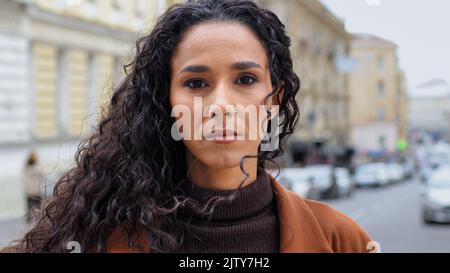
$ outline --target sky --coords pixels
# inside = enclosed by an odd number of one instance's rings
[[[391,41],[397,44],[400,67],[406,72],[408,92],[412,95],[422,94],[430,89],[423,86],[439,85],[438,89],[444,92],[450,92],[450,0],[320,0],[327,8],[344,21],[347,29],[351,33],[369,33]]]

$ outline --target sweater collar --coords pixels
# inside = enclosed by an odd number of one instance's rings
[[[198,220],[210,218],[211,220],[224,221],[236,220],[248,218],[254,216],[263,211],[269,206],[270,206],[273,200],[273,193],[270,178],[263,168],[258,168],[256,180],[249,184],[241,188],[233,190],[219,190],[204,188],[197,185],[187,180],[182,186],[186,195],[198,201],[203,205],[210,199],[217,196],[224,197],[229,197],[231,194],[236,193],[235,199],[230,202],[226,200],[218,202],[210,216],[195,212],[191,212],[194,219]]]
[[[273,197],[276,202],[280,227],[280,253],[321,252],[333,252],[326,238],[319,223],[303,199],[295,194],[283,188],[279,182],[271,175],[266,173],[269,178],[274,195]],[[125,229],[120,227],[115,229],[108,239],[107,246],[108,252],[141,252],[139,248],[130,247]],[[140,233],[135,235],[137,240],[146,248],[148,248],[148,234]]]

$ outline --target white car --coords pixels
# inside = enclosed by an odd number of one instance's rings
[[[354,188],[354,183],[351,176],[349,172],[346,168],[337,168],[335,169],[336,181],[338,186],[339,192],[339,196],[345,196],[349,197],[352,193]]]
[[[385,163],[368,163],[358,166],[356,169],[354,179],[357,186],[380,186],[388,184],[390,182],[387,167]]]
[[[294,191],[302,197],[307,198],[313,198],[312,189],[312,184],[306,171],[302,168],[285,168],[281,170],[280,169],[280,173],[278,177],[278,181],[284,186],[288,189]]]
[[[307,173],[311,182],[312,182],[314,191],[317,195],[319,199],[338,198],[339,196],[339,189],[337,183],[333,181],[332,172],[333,174],[333,168],[331,165],[321,164],[316,165],[310,165],[305,167],[304,169]]]
[[[388,174],[390,182],[400,182],[404,180],[406,175],[405,174],[404,169],[400,164],[394,163],[389,163],[387,164],[386,165]]]
[[[437,170],[431,175],[425,186],[424,192],[423,213],[423,219],[425,223],[437,222],[441,222],[450,223],[450,167],[445,167]]]

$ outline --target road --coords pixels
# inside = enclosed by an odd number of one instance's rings
[[[419,184],[416,180],[379,188],[371,188],[357,189],[352,197],[344,199],[325,201],[332,206],[348,215],[359,223],[381,246],[381,252],[450,252],[450,225],[434,224],[436,225],[426,225],[422,222],[421,215],[420,197],[417,190]],[[5,245],[12,239],[19,238],[26,228],[24,222],[20,220],[14,221],[0,222],[0,247]]]
[[[340,211],[345,213],[359,223],[381,246],[381,252],[386,253],[395,252],[450,252],[450,224],[437,224],[427,225],[423,223],[421,216],[421,198],[418,192],[419,182],[415,180],[411,180],[398,184],[394,184],[379,188],[367,188],[357,189],[351,198],[326,201],[330,205]]]

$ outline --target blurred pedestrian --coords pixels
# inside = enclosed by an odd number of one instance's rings
[[[35,211],[40,209],[42,201],[42,186],[44,182],[44,174],[41,166],[39,163],[36,153],[33,150],[29,155],[26,161],[23,171],[24,192],[25,192],[27,203],[27,221],[28,223],[32,222],[32,219]]]

